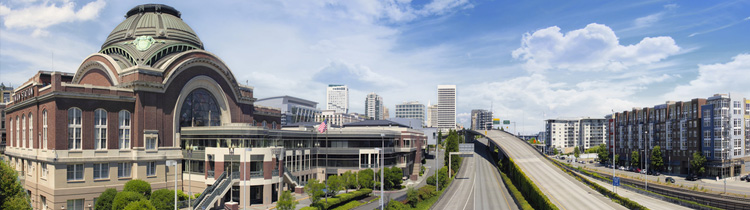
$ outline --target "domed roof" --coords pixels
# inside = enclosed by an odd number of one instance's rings
[[[135,65],[145,65],[154,66],[160,60],[170,54],[195,49],[203,49],[203,44],[195,33],[181,18],[181,13],[172,7],[160,4],[145,4],[134,7],[127,12],[124,21],[114,28],[103,44],[100,52],[114,57],[122,67],[127,67]]]

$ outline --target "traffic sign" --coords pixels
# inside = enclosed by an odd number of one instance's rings
[[[613,181],[613,185],[616,186],[620,186],[620,178],[618,177],[614,177]]]
[[[508,125],[510,124],[510,120],[505,120],[504,119],[503,124]]]
[[[493,118],[493,124],[497,125],[500,124],[500,119],[498,118]]]

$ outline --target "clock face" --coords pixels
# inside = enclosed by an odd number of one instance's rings
[[[137,50],[142,51],[144,51],[150,48],[151,46],[155,41],[151,36],[139,36],[141,37],[137,37],[133,42]]]

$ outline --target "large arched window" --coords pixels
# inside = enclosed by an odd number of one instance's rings
[[[47,114],[47,110],[46,109],[42,111],[43,117],[43,132],[42,136],[43,140],[43,145],[44,149],[49,149],[48,144],[47,146],[48,142],[47,139],[49,138],[47,137],[48,133]]]
[[[34,138],[33,127],[33,117],[32,113],[29,113],[28,116],[28,138],[29,144],[28,142],[28,147],[31,148],[33,147]]]
[[[187,95],[182,105],[180,113],[180,127],[203,126],[217,126],[221,125],[221,119],[220,121],[221,112],[214,96],[208,91],[204,89],[196,89]]]
[[[82,111],[78,108],[70,108],[68,111],[68,133],[69,139],[68,143],[68,148],[72,150],[80,150],[82,142],[81,141],[81,127],[82,129],[81,121],[81,117]]]

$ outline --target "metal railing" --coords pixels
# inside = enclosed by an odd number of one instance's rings
[[[273,177],[278,176],[279,176],[279,170],[277,169],[278,170],[273,170],[272,172],[272,176],[275,176]]]
[[[215,171],[211,170],[210,169],[207,173],[207,176],[210,177],[214,177],[215,175]]]
[[[201,203],[206,196],[214,191],[215,187],[218,184],[226,177],[226,172],[223,172],[216,180],[213,185],[209,186],[201,193],[199,197],[195,199],[193,209],[197,208],[197,205]],[[213,174],[213,171],[209,171],[212,172]]]
[[[250,177],[253,178],[258,178],[263,177],[263,171],[261,170],[259,171],[251,171],[250,173]]]
[[[205,200],[201,201],[197,206],[196,209],[207,209],[209,205],[211,205],[216,198],[222,194],[223,194],[226,189],[233,183],[232,180],[228,179],[222,179],[218,186],[214,188],[214,190],[207,196]]]
[[[284,172],[285,176],[289,177],[287,178],[289,179],[293,182],[294,182],[295,185],[300,186],[300,183],[296,176],[292,175],[290,171],[286,170]]]

